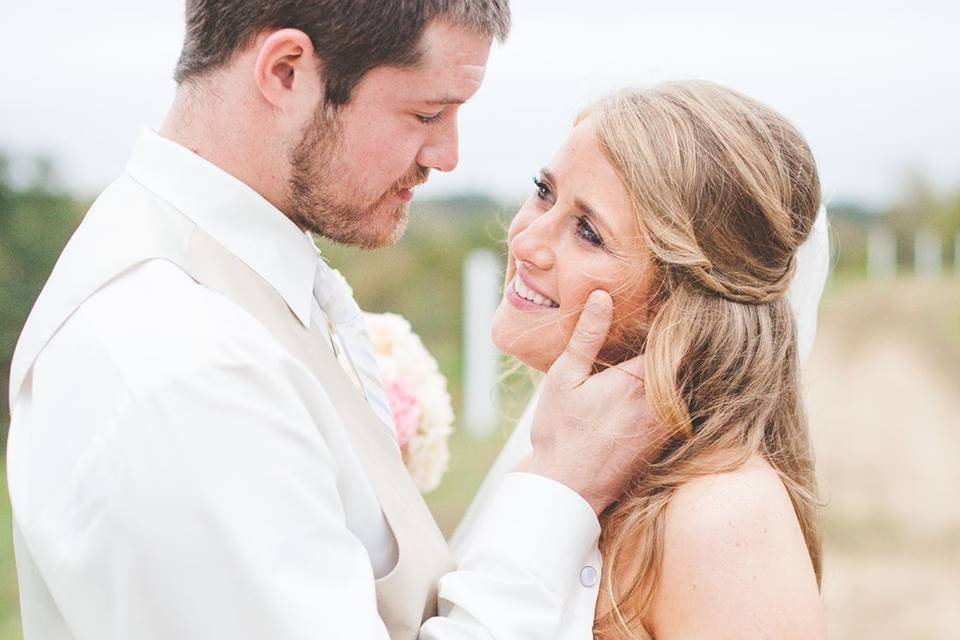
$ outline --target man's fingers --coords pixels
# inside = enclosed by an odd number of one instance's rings
[[[633,358],[617,365],[615,369],[629,376],[639,385],[643,386],[645,377],[645,355],[641,354]]]
[[[582,381],[589,377],[594,363],[606,339],[612,321],[613,311],[612,299],[606,291],[596,290],[590,294],[567,346],[564,352],[551,369],[551,374],[562,376],[564,379]]]
[[[645,357],[643,353],[633,358],[608,368],[595,376],[597,383],[619,398],[626,399],[632,397],[639,398],[646,395],[645,372]]]

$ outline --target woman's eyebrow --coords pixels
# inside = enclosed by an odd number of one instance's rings
[[[602,230],[608,237],[612,237],[613,233],[611,228],[607,223],[605,217],[600,214],[591,206],[580,197],[576,197],[574,200],[575,207],[600,226]],[[543,168],[539,171],[547,181],[552,184],[555,190],[559,192],[559,186],[555,175],[548,168]]]
[[[579,209],[589,218],[598,224],[609,239],[613,237],[613,233],[610,227],[606,222],[605,217],[597,212],[594,208],[580,198],[579,197],[574,200],[575,206]]]

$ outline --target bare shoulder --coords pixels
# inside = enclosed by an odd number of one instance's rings
[[[732,472],[702,476],[686,482],[672,496],[667,508],[667,531],[688,541],[703,544],[726,544],[759,535],[795,533],[801,535],[790,498],[777,472],[762,457],[754,456],[742,467]],[[768,531],[767,525],[773,525],[774,531]]]
[[[803,535],[788,494],[778,474],[759,455],[734,472],[699,477],[682,485],[671,499],[666,512],[664,554],[658,590],[649,622],[658,640],[693,637],[729,638],[825,638],[819,594]]]

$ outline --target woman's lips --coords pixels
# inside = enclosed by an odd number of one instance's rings
[[[517,273],[512,280],[507,284],[505,295],[508,301],[516,308],[523,311],[544,311],[556,309],[559,305],[555,302],[545,298],[528,286]],[[526,299],[529,297],[535,297],[534,300]]]

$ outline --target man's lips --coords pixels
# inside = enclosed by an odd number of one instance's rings
[[[419,181],[405,186],[401,186],[395,190],[398,197],[402,200],[406,201],[410,201],[413,197],[413,190],[417,187],[425,183],[425,181]]]

